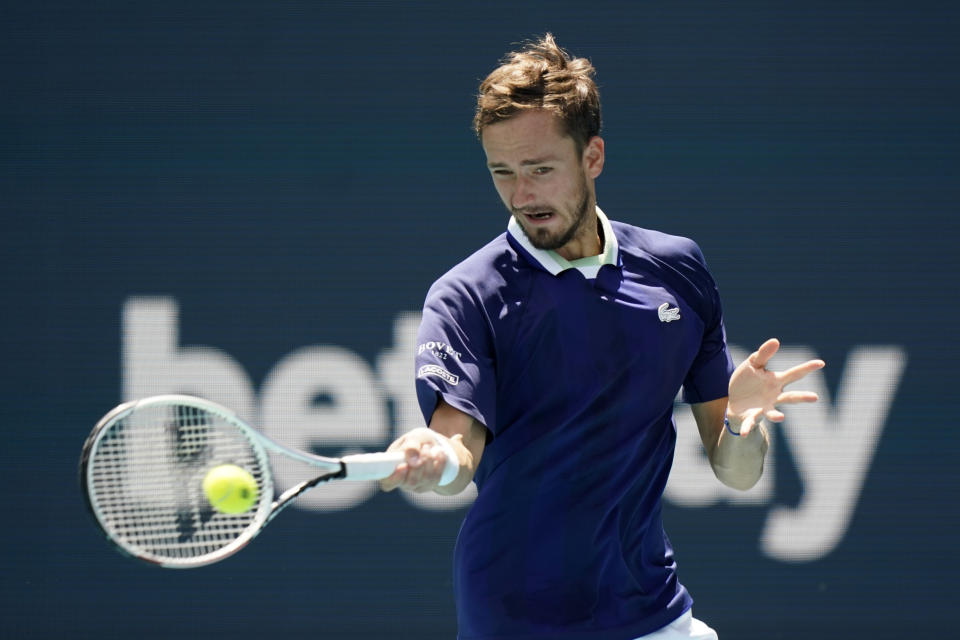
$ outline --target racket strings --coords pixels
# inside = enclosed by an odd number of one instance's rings
[[[189,560],[218,552],[241,537],[263,517],[262,501],[272,499],[272,488],[266,485],[266,464],[243,432],[231,423],[200,408],[183,405],[138,408],[111,425],[101,438],[88,463],[91,504],[107,532],[128,551],[145,559],[165,563],[179,559]],[[243,514],[223,514],[212,509],[202,491],[203,478],[212,467],[228,463],[238,465],[248,470],[257,481],[259,492],[258,504]]]

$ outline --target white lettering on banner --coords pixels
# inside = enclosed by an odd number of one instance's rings
[[[788,444],[803,487],[803,497],[796,507],[774,506],[769,513],[759,542],[764,555],[786,562],[808,562],[822,557],[837,547],[846,532],[854,512],[907,360],[906,354],[899,346],[857,347],[848,356],[836,398],[832,404],[821,370],[810,374],[802,381],[802,389],[817,392],[819,402],[782,406],[785,422],[771,427],[780,431]],[[689,407],[679,405],[675,412],[678,436],[674,465],[665,493],[667,499],[680,506],[701,507],[724,501],[734,504],[769,504],[773,498],[773,449],[768,453],[761,481],[750,491],[738,492],[716,481],[709,466]],[[771,361],[771,369],[783,370],[817,357],[812,350],[796,347],[783,347]],[[744,350],[730,347],[734,361],[739,363],[749,355]]]
[[[307,347],[283,358],[266,377],[258,405],[253,385],[243,368],[227,354],[213,347],[179,346],[178,306],[172,298],[134,297],[125,302],[123,317],[122,356],[123,399],[128,400],[164,393],[185,393],[208,398],[232,409],[246,422],[258,426],[270,437],[291,446],[308,450],[314,445],[341,447],[340,454],[362,451],[364,447],[379,447],[390,439],[386,404],[368,364],[354,353],[339,347]],[[363,502],[377,489],[374,482],[336,483],[322,491],[310,492],[297,500],[300,507],[323,511],[348,509]],[[272,467],[279,485],[286,488],[312,475],[308,465],[270,453]],[[331,398],[330,403],[317,403],[317,398]]]
[[[378,448],[390,438],[385,398],[368,363],[351,351],[337,346],[312,346],[302,348],[282,358],[267,375],[262,386],[259,425],[267,436],[294,448],[309,451],[317,447],[337,448],[335,455],[361,452],[368,448]],[[364,502],[376,492],[375,482],[330,483],[321,491],[309,492],[296,499],[300,507],[324,511],[348,509]],[[282,456],[277,456],[270,462],[280,486],[289,487],[302,480],[305,472],[303,464]],[[329,399],[325,402],[317,402],[318,398]]]
[[[245,370],[232,358],[222,351],[211,347],[179,346],[179,311],[176,301],[167,297],[137,297],[128,299],[123,310],[122,343],[122,393],[124,401],[166,393],[182,393],[204,397],[230,408],[245,421],[256,424],[257,404],[253,386]]]
[[[717,480],[707,459],[693,414],[688,405],[680,402],[680,393],[673,413],[677,428],[677,438],[674,461],[665,491],[665,498],[675,504],[687,507],[707,507],[723,502],[741,505],[766,505],[773,499],[774,491],[775,439],[771,439],[771,446],[764,463],[764,472],[754,487],[746,491],[740,491],[727,486]],[[729,349],[735,363],[740,363],[750,354],[732,344]]]
[[[800,503],[794,508],[776,506],[771,510],[761,537],[761,549],[769,556],[783,561],[802,562],[818,559],[837,546],[846,532],[855,509],[907,361],[906,353],[900,347],[856,347],[848,356],[835,401],[832,405],[821,372],[810,375],[804,387],[818,393],[821,399],[818,403],[790,405],[782,408],[789,426],[783,432],[793,454],[804,490]],[[812,351],[797,348],[783,351],[773,362],[777,368],[788,368],[817,356]]]
[[[220,402],[276,440],[300,449],[333,448],[337,454],[385,447],[395,437],[423,424],[412,376],[416,354],[426,350],[459,358],[461,354],[439,340],[415,345],[420,313],[403,311],[395,317],[393,345],[377,356],[375,372],[358,354],[339,346],[308,346],[283,357],[265,377],[259,396],[243,367],[225,352],[209,346],[180,346],[178,303],[171,297],[132,297],[123,305],[122,376],[124,400],[164,393],[189,393]],[[802,387],[819,393],[820,403],[784,406],[785,422],[776,426],[788,446],[803,487],[803,496],[796,507],[772,505],[759,540],[762,553],[782,562],[808,562],[824,556],[839,545],[850,524],[906,363],[907,354],[897,346],[852,348],[832,403],[821,371],[812,373]],[[675,413],[678,435],[674,466],[664,495],[670,502],[687,507],[705,507],[723,502],[733,505],[771,505],[775,494],[774,452],[768,455],[764,475],[753,489],[741,493],[717,482],[706,460],[690,408],[679,404]],[[372,497],[376,483],[339,483],[301,497],[296,504],[303,509],[325,511],[352,508]],[[401,492],[417,509],[440,510],[463,508],[476,497],[474,485],[462,494],[452,497]],[[280,456],[271,457],[281,490],[311,475],[311,468]],[[784,346],[770,365],[781,370],[817,356],[810,348]],[[741,362],[748,352],[731,345],[734,361]],[[388,414],[388,398],[395,408],[392,431]]]

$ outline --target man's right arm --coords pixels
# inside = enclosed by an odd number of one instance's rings
[[[394,474],[379,483],[385,492],[400,487],[417,492],[433,491],[442,495],[455,495],[464,490],[472,481],[485,446],[487,431],[485,426],[473,417],[448,404],[441,399],[432,415],[429,428],[425,427],[416,428],[401,436],[390,445],[388,451],[405,451],[406,461],[398,465]],[[437,438],[444,438],[457,458],[459,471],[455,479],[449,484],[442,487],[438,486],[446,460],[444,448],[437,444]]]

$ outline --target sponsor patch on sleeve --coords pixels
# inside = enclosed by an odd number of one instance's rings
[[[459,381],[459,376],[453,374],[439,365],[429,364],[420,367],[416,376],[420,378],[431,376],[438,377],[452,385],[457,385]]]

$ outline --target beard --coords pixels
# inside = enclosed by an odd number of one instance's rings
[[[582,230],[588,217],[589,195],[586,179],[581,181],[580,196],[573,213],[573,218],[567,228],[557,233],[552,232],[547,229],[536,228],[530,231],[524,224],[524,214],[516,209],[510,211],[520,225],[526,236],[535,248],[543,250],[556,250],[566,245]]]

